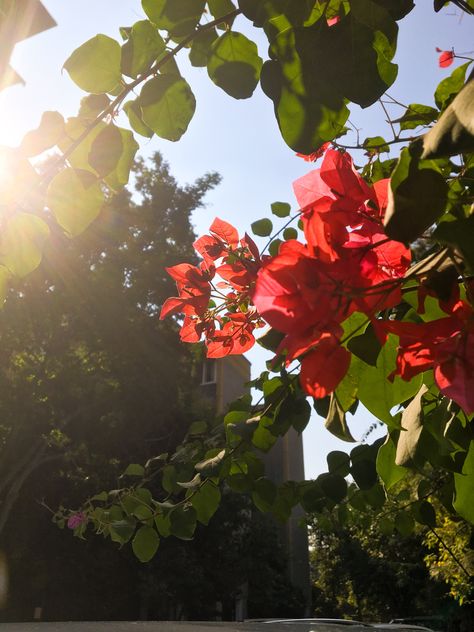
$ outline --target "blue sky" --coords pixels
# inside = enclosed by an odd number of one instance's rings
[[[171,166],[172,172],[181,183],[190,182],[207,171],[218,171],[223,177],[223,183],[209,196],[207,209],[196,213],[194,220],[198,234],[205,232],[215,216],[231,221],[243,233],[255,219],[268,214],[271,203],[279,199],[295,205],[291,183],[313,167],[296,157],[280,138],[271,103],[258,88],[250,100],[236,101],[226,95],[209,80],[205,69],[192,69],[183,58],[182,69],[196,96],[197,111],[186,135],[177,144],[155,138],[141,141],[141,154],[147,156],[159,149]],[[0,94],[0,144],[15,145],[29,129],[36,127],[44,110],[58,110],[65,116],[75,115],[82,93],[60,69],[71,52],[86,40],[100,32],[119,39],[118,29],[145,17],[139,0],[42,0],[58,23],[58,27],[18,45],[11,62],[26,81],[26,87],[13,87]],[[439,69],[435,48],[449,49],[454,46],[459,54],[472,52],[474,48],[472,20],[449,7],[434,15],[431,0],[420,0],[412,13],[400,23],[399,49],[396,60],[399,65],[399,77],[388,93],[402,102],[432,104],[435,86],[453,69]],[[334,438],[324,429],[322,420],[315,415],[304,435],[306,475],[312,477],[326,468],[325,454],[332,449],[346,449],[350,446]],[[364,110],[355,105],[351,113],[351,120],[361,131],[361,136],[389,135],[380,104]],[[359,413],[351,425],[355,437],[360,437],[372,421],[369,414]],[[265,356],[259,349],[248,354],[256,376],[262,370]],[[241,18],[234,27],[245,32],[249,30],[247,21]],[[260,54],[265,57],[266,49],[264,39],[259,39]]]

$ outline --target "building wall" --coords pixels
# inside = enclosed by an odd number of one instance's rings
[[[213,362],[214,371],[209,364],[203,366],[202,391],[205,397],[210,399],[215,398],[216,410],[218,414],[224,413],[229,404],[249,390],[246,385],[250,380],[250,364],[244,356],[228,356],[217,360],[206,360],[205,363]],[[308,541],[307,530],[299,524],[304,516],[303,510],[298,506],[293,512],[291,517],[285,525],[279,525],[282,540],[288,554],[288,575],[293,584],[301,589],[307,600],[308,612],[310,604],[310,582]],[[270,451],[265,454],[260,454],[265,465],[265,475],[278,486],[289,480],[304,480],[304,468],[302,436],[292,428],[284,437],[280,437]],[[213,374],[216,383],[211,383],[206,380]]]

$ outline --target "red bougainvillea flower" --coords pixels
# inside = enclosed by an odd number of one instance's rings
[[[474,313],[471,307],[462,301],[458,301],[449,316],[422,324],[405,322],[392,321],[375,324],[378,332],[390,332],[399,336],[399,346],[397,358],[397,367],[393,375],[400,375],[404,380],[408,381],[421,372],[433,368],[435,380],[442,393],[455,401],[468,413],[474,412]]]
[[[314,396],[323,397],[346,373],[350,354],[339,344],[342,333],[341,323],[355,311],[361,311],[372,319],[378,311],[397,305],[401,300],[400,280],[408,269],[411,259],[410,251],[402,244],[388,239],[383,231],[382,221],[387,203],[388,179],[382,180],[371,188],[355,170],[350,155],[329,148],[325,155],[321,166],[294,183],[295,193],[303,212],[302,218],[307,245],[294,241],[289,241],[281,245],[278,255],[263,262],[258,274],[252,299],[262,318],[277,330],[286,334],[277,351],[286,354],[287,363],[299,357],[302,362],[302,385],[306,392]],[[317,359],[322,357],[325,351],[331,351],[326,384],[317,373]]]
[[[347,372],[351,361],[351,355],[345,348],[340,345],[339,340],[331,336],[326,336],[303,359],[301,364],[300,383],[304,391],[315,398],[323,398],[334,391]]]
[[[330,145],[330,142],[326,142],[318,149],[314,152],[307,154],[297,153],[296,156],[301,158],[307,162],[316,162],[319,158],[323,156],[324,152],[327,150]]]
[[[453,63],[455,55],[454,50],[448,51],[447,50],[443,50],[437,47],[436,50],[439,54],[440,53],[438,62],[440,67],[443,68],[448,67]]]
[[[213,262],[222,257],[227,253],[237,248],[239,244],[239,238],[237,230],[231,224],[216,217],[210,228],[211,235],[206,235],[198,239],[193,245],[195,249],[203,258],[205,263],[209,265]]]
[[[304,232],[308,245],[319,258],[326,261],[334,261],[339,258],[338,247],[346,241],[347,227],[357,225],[361,220],[359,212],[366,209],[366,204],[370,199],[375,206],[377,199],[375,192],[355,170],[349,154],[328,148],[320,168],[312,171],[294,182],[294,192],[301,209]]]
[[[255,308],[250,305],[250,297],[261,263],[260,255],[257,246],[247,234],[241,239],[233,226],[223,220],[216,218],[210,228],[210,234],[202,237],[195,242],[194,247],[203,258],[203,263],[198,267],[185,263],[166,269],[176,282],[179,296],[167,299],[162,307],[160,318],[179,313],[185,315],[179,336],[183,342],[196,343],[203,338],[207,346],[207,357],[216,358],[231,354],[241,354],[251,348],[255,342],[253,331],[264,324]]]
[[[227,315],[228,320],[220,330],[214,332],[207,345],[207,357],[212,358],[217,358],[232,354],[242,354],[249,350],[255,343],[255,339],[252,333],[256,326],[249,317],[251,314],[236,313]]]
[[[179,313],[190,314],[202,314],[206,309],[210,300],[211,290],[210,280],[212,279],[215,273],[215,268],[203,266],[199,267],[184,263],[166,269],[168,273],[176,282],[179,296],[170,298],[166,300],[161,310],[160,319],[164,319],[167,315]]]

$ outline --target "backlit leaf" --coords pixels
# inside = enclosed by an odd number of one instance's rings
[[[258,83],[263,62],[258,54],[257,45],[242,34],[234,31],[227,31],[212,44],[212,51],[207,64],[208,73],[213,82],[234,98],[242,99],[250,97],[253,93]]]
[[[134,100],[124,103],[123,109],[127,115],[129,120],[130,125],[135,132],[145,137],[150,138],[153,136],[153,131],[143,122],[142,117],[142,112],[138,100]]]
[[[154,26],[147,20],[143,20],[135,23],[132,27],[128,39],[122,48],[121,65],[122,72],[128,76],[134,78],[148,70],[152,64],[165,49],[165,42]]]
[[[29,213],[19,212],[11,217],[4,224],[0,240],[0,261],[14,275],[22,277],[27,275],[38,267],[41,261],[44,248],[50,234],[49,226],[41,218]]]
[[[23,153],[27,156],[35,156],[40,154],[50,148],[56,145],[64,133],[64,119],[60,113],[55,111],[49,111],[43,113],[39,127],[36,129],[27,133],[22,140],[20,147]]]
[[[96,94],[109,92],[118,86],[122,80],[121,67],[121,48],[117,41],[103,34],[98,34],[76,49],[63,65],[73,80],[82,90]]]
[[[107,175],[116,168],[123,150],[122,136],[119,129],[112,123],[105,126],[94,139],[92,143],[88,158],[89,163],[98,174],[102,177]]]
[[[179,38],[188,35],[195,27],[199,21],[203,13],[205,5],[205,0],[173,0],[142,0],[142,7],[149,18],[158,28],[169,31],[171,36]]]
[[[173,141],[179,140],[186,130],[194,114],[196,104],[194,96],[187,82],[183,79],[174,75],[168,74],[156,76],[144,85],[139,98],[143,121],[153,132],[162,138]]]
[[[388,490],[399,481],[403,479],[408,472],[408,469],[396,464],[395,460],[396,454],[396,446],[390,434],[388,434],[384,443],[379,449],[377,456],[376,465],[377,472],[383,482],[386,489]]]
[[[104,195],[99,183],[90,173],[70,168],[66,168],[57,174],[50,183],[47,193],[47,205],[53,213],[58,223],[71,238],[83,232],[98,215],[104,203]]]

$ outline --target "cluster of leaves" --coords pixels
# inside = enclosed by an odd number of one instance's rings
[[[81,535],[89,524],[122,544],[130,540],[139,559],[151,559],[162,536],[191,537],[197,521],[207,523],[220,502],[219,482],[225,479],[232,488],[251,493],[257,507],[285,519],[296,504],[337,503],[348,497],[344,476],[350,473],[362,494],[374,493],[382,501],[394,480],[406,476],[411,466],[441,470],[451,495],[445,504],[471,522],[474,469],[470,388],[473,370],[469,345],[472,331],[470,276],[474,262],[472,246],[473,106],[474,82],[466,79],[469,61],[440,83],[435,94],[436,108],[416,103],[403,108],[403,116],[391,121],[393,141],[376,136],[356,145],[366,150],[370,159],[359,175],[338,140],[346,133],[350,102],[366,107],[379,100],[396,79],[395,55],[399,22],[413,7],[412,0],[306,0],[300,3],[277,0],[204,1],[142,0],[147,19],[121,30],[123,43],[99,34],[76,50],[64,64],[74,82],[86,92],[77,117],[65,120],[56,112],[45,113],[38,129],[28,134],[17,151],[7,151],[11,179],[6,178],[2,193],[8,210],[2,235],[0,275],[5,284],[11,275],[24,276],[38,266],[51,233],[47,222],[30,209],[46,207],[48,215],[69,236],[78,235],[97,217],[108,194],[126,184],[137,145],[133,132],[117,126],[114,118],[122,108],[136,134],[180,140],[195,111],[195,97],[178,67],[179,55],[188,53],[192,65],[206,67],[212,82],[235,98],[249,98],[259,82],[273,103],[282,138],[296,151],[310,155],[330,140],[337,149],[327,149],[324,167],[299,183],[298,198],[305,245],[296,240],[299,232],[288,224],[281,230],[284,244],[272,239],[270,257],[260,258],[249,238],[222,237],[219,226],[211,235],[222,252],[210,256],[203,241],[198,249],[206,264],[198,270],[183,265],[173,268],[180,296],[173,304],[174,312],[183,307],[195,340],[205,329],[211,344],[219,332],[221,353],[243,351],[252,340],[252,328],[261,317],[273,327],[262,343],[277,355],[254,386],[263,391],[262,402],[254,406],[247,397],[236,403],[220,425],[199,424],[175,455],[161,455],[144,466],[132,465],[126,476],[139,476],[139,484],[95,496],[73,519],[69,513],[57,516]],[[326,426],[339,436],[351,440],[345,416],[361,402],[388,427],[387,441],[377,450],[363,445],[352,451],[344,474],[332,469],[313,483],[288,482],[278,489],[266,478],[255,448],[265,451],[292,426],[301,432],[309,418],[308,394],[326,415]],[[216,329],[210,325],[220,306],[208,305],[208,257],[213,260],[224,257],[219,269],[234,295],[221,297],[227,311]],[[263,31],[269,42],[268,60],[262,62],[254,42],[233,28],[239,14]],[[405,130],[418,130],[418,137],[402,151],[398,162],[379,159],[391,144],[412,140],[400,135]],[[40,174],[28,160],[54,148],[60,153],[53,166]],[[427,249],[420,261],[409,268],[408,244],[422,237]],[[146,485],[150,476],[161,478],[163,497],[154,498]],[[255,234],[271,235],[273,223],[266,218],[253,224]],[[423,500],[423,521],[436,521],[428,501]],[[287,362],[301,361],[300,381],[287,366]],[[276,216],[286,216],[288,206],[277,202],[272,209]],[[248,317],[250,299],[259,312]],[[243,280],[242,267],[253,274]],[[125,101],[140,88],[138,98]],[[245,342],[239,339],[244,322]]]
[[[371,508],[360,512],[350,503],[347,508],[348,516],[341,524],[338,510],[328,511],[323,520],[309,518],[310,553],[314,608],[317,616],[348,617],[371,621],[425,616],[429,613],[433,628],[435,617],[446,625],[454,612],[460,612],[453,599],[447,596],[445,588],[439,577],[430,575],[436,564],[425,565],[423,557],[427,550],[424,545],[423,532],[427,528],[418,524],[412,533],[401,538],[398,531],[388,532],[379,512]],[[410,483],[402,482],[407,494]],[[459,559],[465,559],[466,552]],[[436,537],[428,531],[428,536]]]

